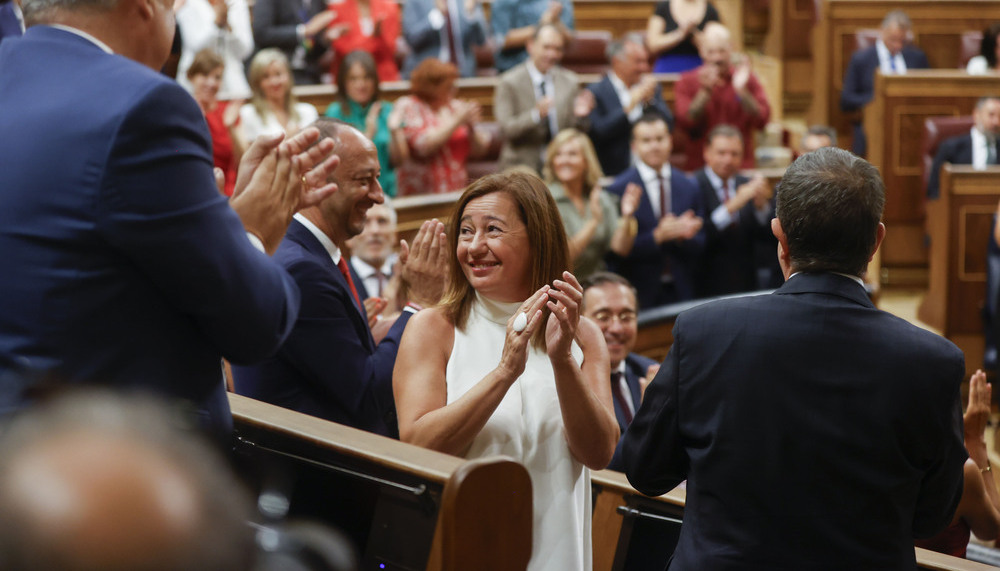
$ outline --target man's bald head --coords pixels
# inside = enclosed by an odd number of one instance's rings
[[[195,435],[178,431],[177,424],[159,405],[145,400],[122,399],[105,395],[68,399],[16,421],[0,442],[0,568],[10,571],[44,569],[122,571],[248,569],[253,557],[252,534],[246,524],[250,514],[249,501],[228,469]]]

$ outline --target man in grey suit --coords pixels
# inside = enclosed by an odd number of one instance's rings
[[[505,141],[501,151],[500,164],[501,169],[516,165],[526,165],[540,172],[547,143],[562,129],[576,127],[586,131],[585,122],[594,104],[593,95],[588,91],[580,89],[577,75],[559,65],[563,55],[565,39],[561,31],[555,25],[544,25],[539,27],[527,44],[529,59],[503,74],[495,92],[494,113],[502,129]]]

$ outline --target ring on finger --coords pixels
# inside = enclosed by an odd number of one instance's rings
[[[527,326],[528,321],[526,313],[522,311],[516,316],[512,326],[513,331],[519,333],[525,330]]]

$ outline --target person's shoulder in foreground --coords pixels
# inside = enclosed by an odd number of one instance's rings
[[[713,302],[679,315],[674,328],[674,342],[624,438],[623,460],[631,484],[646,494],[662,494],[687,478],[686,514],[671,569],[720,569],[739,561],[744,568],[905,568],[914,566],[913,538],[933,534],[949,523],[962,490],[963,445],[959,389],[965,369],[962,354],[951,342],[874,308],[859,279],[883,239],[884,186],[875,168],[843,150],[826,148],[799,157],[779,184],[777,218],[771,225],[779,242],[778,257],[787,281],[775,294]]]

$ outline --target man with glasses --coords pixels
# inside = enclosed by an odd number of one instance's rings
[[[608,347],[610,362],[612,391],[616,417],[623,435],[639,406],[646,383],[654,376],[659,366],[654,360],[632,352],[637,336],[637,304],[635,288],[624,278],[611,272],[597,272],[584,282],[584,294],[582,302],[582,315],[593,319],[600,327]],[[622,471],[619,445],[608,468]]]

